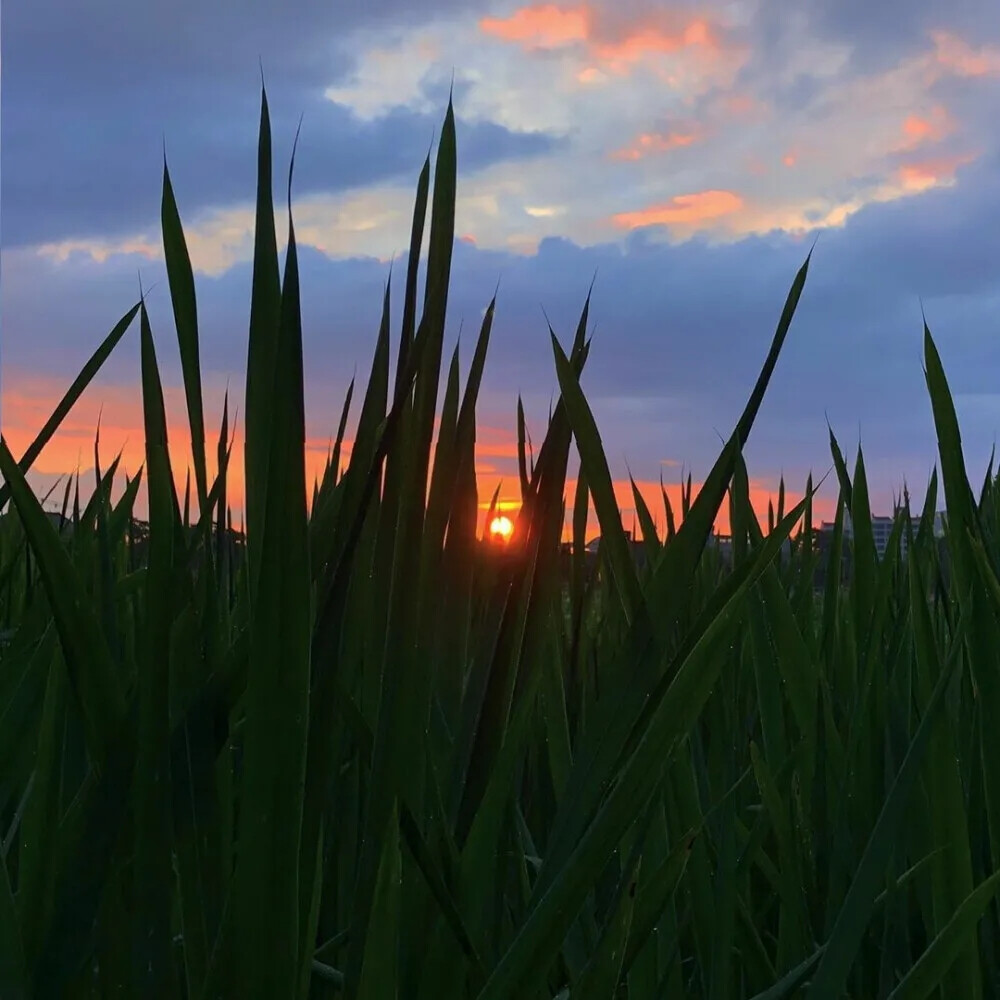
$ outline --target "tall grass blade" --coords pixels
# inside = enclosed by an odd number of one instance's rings
[[[291,997],[296,994],[302,964],[311,960],[311,946],[305,955],[300,937],[299,894],[299,854],[304,792],[309,703],[311,614],[308,530],[306,495],[302,341],[297,254],[291,211],[293,156],[289,172],[289,238],[280,303],[280,326],[274,352],[273,385],[247,402],[247,417],[270,429],[266,463],[254,466],[257,473],[266,468],[266,477],[256,480],[258,520],[249,529],[258,531],[256,600],[250,627],[251,647],[246,697],[243,781],[233,893],[236,952],[235,980],[240,997]]]

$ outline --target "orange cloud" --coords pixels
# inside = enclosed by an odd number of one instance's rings
[[[619,213],[612,217],[618,227],[632,229],[655,225],[667,225],[688,224],[706,221],[739,211],[744,203],[740,196],[730,191],[722,190],[709,190],[700,192],[676,196],[666,203],[631,212]]]
[[[478,24],[484,33],[508,42],[518,43],[527,48],[552,49],[584,41],[588,38],[590,30],[590,15],[587,7],[561,8],[551,3],[520,8],[507,18],[482,18]]]
[[[714,27],[706,19],[698,17],[682,24],[672,17],[669,24],[657,17],[658,23],[612,23],[602,11],[600,19],[590,5],[563,7],[553,4],[523,6],[506,18],[489,17],[479,20],[481,32],[503,41],[518,44],[526,50],[555,49],[575,45],[585,45],[590,59],[599,65],[586,67],[577,74],[577,79],[584,83],[598,82],[603,76],[602,70],[621,75],[629,72],[636,65],[648,59],[690,50],[716,53],[721,49]],[[668,82],[675,82],[674,78],[667,77]]]
[[[905,119],[902,126],[902,138],[895,150],[900,151],[912,150],[925,143],[940,141],[954,130],[954,123],[944,106],[935,106],[926,118],[912,113]]]
[[[674,149],[690,146],[697,140],[698,136],[695,132],[670,132],[665,134],[659,133],[640,133],[631,145],[615,151],[610,154],[611,158],[615,160],[622,160],[635,161],[651,154],[664,153]]]
[[[1000,48],[985,46],[975,50],[965,40],[951,32],[940,30],[931,32],[930,36],[935,46],[934,56],[938,64],[945,69],[959,76],[972,77],[1000,75]]]
[[[679,32],[671,32],[655,26],[642,27],[629,31],[616,41],[600,42],[593,45],[592,51],[595,56],[606,64],[611,71],[620,73],[627,72],[630,67],[647,57],[671,54],[687,48],[700,47],[713,51],[719,48],[718,42],[708,24],[703,20],[695,20]]]
[[[761,109],[760,103],[752,96],[747,94],[733,94],[726,98],[724,104],[726,111],[733,116],[742,117],[748,116]]]
[[[904,165],[899,168],[898,179],[906,192],[919,192],[943,184],[950,183],[954,178],[955,173],[958,168],[971,162],[976,158],[972,155],[967,154],[932,159]]]

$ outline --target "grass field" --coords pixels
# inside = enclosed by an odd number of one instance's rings
[[[884,559],[876,555],[862,455],[850,469],[830,435],[840,491],[831,560],[851,546],[851,580],[816,593],[812,493],[762,526],[753,513],[742,453],[790,326],[810,261],[798,271],[742,416],[699,493],[660,513],[665,537],[636,490],[645,556],[640,572],[625,538],[600,437],[579,381],[590,351],[586,304],[572,340],[551,342],[560,395],[540,448],[520,458],[522,504],[510,547],[486,548],[475,473],[476,407],[495,307],[489,303],[465,384],[443,348],[455,214],[456,146],[450,106],[435,157],[420,171],[403,298],[402,328],[390,329],[389,287],[367,386],[351,387],[328,470],[310,498],[305,474],[302,337],[294,228],[282,264],[276,245],[267,100],[262,102],[255,246],[245,397],[246,544],[231,531],[226,481],[232,426],[208,427],[202,401],[195,285],[173,192],[164,173],[162,233],[190,426],[192,497],[177,495],[153,335],[142,301],[117,324],[25,456],[0,453],[0,701],[0,998],[53,998],[538,998],[1000,998],[1000,526],[993,468],[974,491],[966,473],[954,408],[930,331],[925,331],[925,369],[941,459],[917,529],[902,516]],[[116,344],[139,327],[146,465],[125,483],[114,462],[84,504],[72,479],[58,492],[64,523],[47,515],[24,473]],[[734,536],[731,568],[706,543],[725,504]],[[603,539],[596,566],[585,557],[585,511],[593,504]],[[582,462],[575,497],[564,496],[571,448]],[[565,504],[574,508],[571,554],[561,553]],[[930,530],[938,506],[948,508],[944,544]],[[148,526],[132,517],[140,490],[148,491]],[[348,425],[355,429],[348,462],[340,459]],[[416,291],[425,241],[424,295]]]

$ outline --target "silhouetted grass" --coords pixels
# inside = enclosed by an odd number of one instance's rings
[[[490,302],[465,386],[453,359],[439,404],[456,193],[455,129],[448,107],[432,180],[429,159],[419,177],[401,330],[390,330],[390,288],[347,467],[340,471],[350,392],[332,458],[308,506],[304,465],[303,354],[294,227],[282,266],[276,246],[267,101],[262,103],[256,233],[245,402],[247,545],[231,531],[227,493],[228,407],[216,443],[220,475],[209,479],[194,279],[168,175],[163,175],[163,239],[190,425],[196,497],[182,506],[176,492],[153,335],[143,302],[125,314],[20,463],[0,444],[1,501],[13,501],[0,532],[0,997],[140,997],[561,998],[996,997],[1000,799],[1000,537],[992,469],[978,497],[969,488],[951,396],[929,331],[924,352],[949,524],[943,549],[931,532],[938,480],[932,480],[919,531],[902,516],[884,559],[875,554],[862,456],[851,474],[831,437],[840,490],[831,566],[849,543],[853,569],[846,587],[833,574],[817,599],[811,482],[802,501],[762,528],[752,510],[742,453],[806,280],[808,259],[795,278],[765,362],[742,416],[700,492],[665,512],[666,537],[637,496],[645,559],[639,570],[623,531],[598,430],[579,382],[589,351],[586,304],[568,347],[551,337],[560,396],[533,464],[519,432],[522,502],[513,545],[501,555],[483,552],[474,459],[476,402],[495,309]],[[65,489],[61,530],[30,491],[23,475],[79,394],[138,316],[147,464],[112,504],[115,463],[83,510]],[[582,457],[570,554],[560,552],[570,448]],[[732,566],[706,546],[723,503],[733,526]],[[593,500],[603,537],[596,563],[586,557],[583,512]],[[417,300],[418,259],[430,207],[425,299]],[[140,487],[148,489],[149,526],[132,517]]]

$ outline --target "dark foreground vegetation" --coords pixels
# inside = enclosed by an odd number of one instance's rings
[[[195,286],[169,178],[164,176],[161,226],[186,395],[194,474],[191,500],[177,495],[153,335],[141,301],[115,327],[24,457],[0,444],[0,614],[0,998],[72,998],[533,998],[961,998],[1000,997],[1000,610],[998,492],[991,470],[975,493],[966,475],[954,409],[929,330],[924,359],[941,460],[922,508],[947,507],[947,533],[939,545],[926,518],[901,517],[883,559],[876,557],[862,456],[850,471],[830,436],[840,492],[830,565],[850,546],[848,582],[829,572],[818,595],[811,495],[761,527],[751,508],[742,454],[807,276],[800,268],[742,417],[700,492],[664,515],[665,538],[637,492],[644,559],[635,560],[621,523],[599,434],[579,382],[590,350],[586,305],[574,335],[551,344],[561,394],[535,458],[521,454],[522,513],[503,559],[483,558],[474,460],[476,403],[495,307],[490,303],[466,374],[442,356],[454,223],[457,149],[449,107],[431,180],[429,159],[420,173],[403,295],[402,328],[391,330],[389,287],[367,387],[348,395],[330,463],[309,504],[304,464],[303,362],[294,228],[282,265],[276,248],[267,103],[262,106],[255,250],[245,400],[246,545],[232,534],[227,502],[228,412],[216,437],[203,412]],[[138,326],[147,463],[119,495],[117,463],[98,471],[98,487],[83,509],[65,486],[62,525],[29,490],[24,473],[117,342]],[[561,551],[566,475],[572,449],[582,460],[569,555]],[[723,504],[733,526],[731,559],[707,544]],[[602,543],[595,563],[584,551],[587,501],[597,508]],[[140,490],[148,491],[149,521],[138,538],[133,513]],[[423,292],[418,295],[419,257],[430,215]],[[347,424],[355,428],[347,467],[340,456]]]

